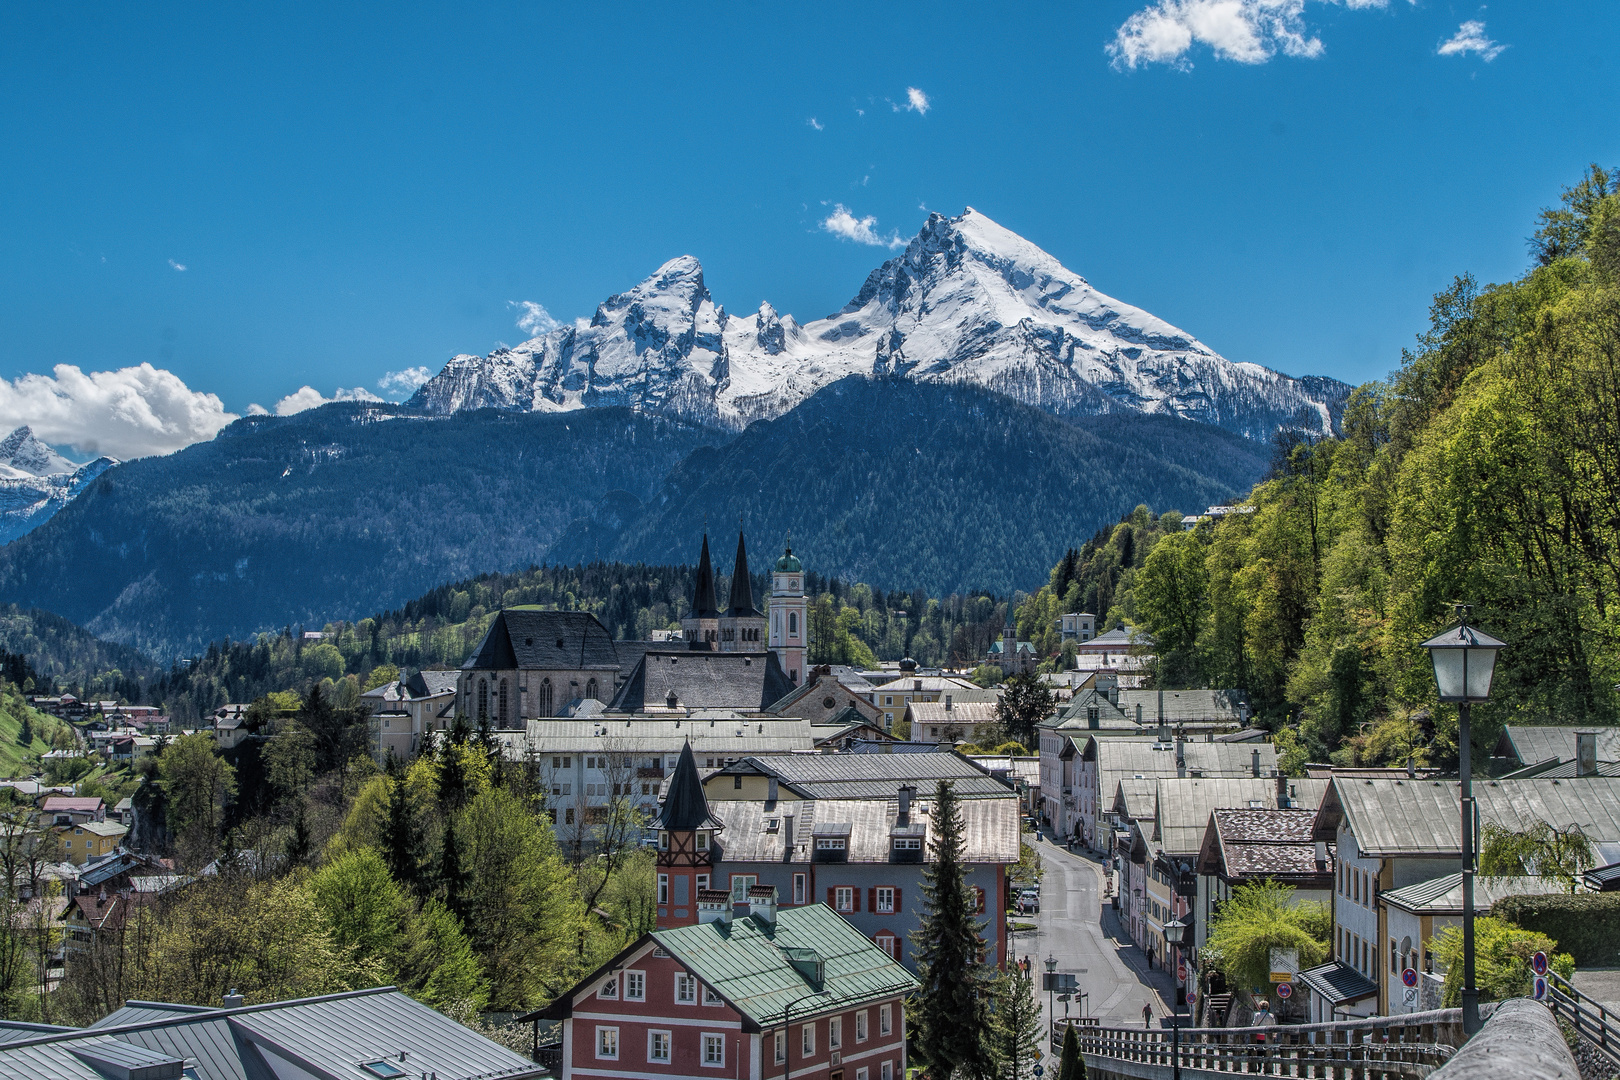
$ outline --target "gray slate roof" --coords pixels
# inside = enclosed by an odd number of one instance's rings
[[[1580,732],[1596,732],[1598,736],[1597,745],[1597,756],[1600,761],[1620,761],[1620,728],[1601,726],[1505,725],[1497,745],[1496,755],[1515,759],[1521,765],[1530,765],[1554,758],[1572,762],[1576,755],[1576,735]]]
[[[620,662],[611,637],[595,616],[585,612],[552,611],[529,607],[513,607],[499,612],[477,648],[462,666],[463,670],[547,669],[554,670],[619,670]]]
[[[1377,857],[1460,856],[1460,784],[1455,781],[1335,778],[1322,803],[1315,830],[1317,839],[1334,840],[1340,820],[1347,822],[1362,853]],[[1594,844],[1620,843],[1620,780],[1605,778],[1542,779],[1535,778],[1475,782],[1473,789],[1482,825],[1492,823],[1520,831],[1540,820],[1561,828],[1578,824]]]
[[[816,829],[836,826],[848,828],[847,863],[890,863],[892,854],[891,831],[897,823],[898,801],[894,797],[871,799],[823,799],[767,804],[761,800],[710,800],[709,813],[725,824],[720,836],[720,858],[723,863],[754,862],[811,862],[811,845]],[[1007,792],[1002,798],[962,800],[958,803],[963,823],[963,860],[972,863],[1015,863],[1020,855],[1019,804],[1015,795]],[[930,836],[934,827],[926,810],[933,808],[932,789],[926,789],[913,801],[912,824],[927,823]],[[792,810],[794,850],[787,851],[786,816]]]
[[[717,776],[739,772],[776,777],[811,799],[894,799],[900,784],[913,784],[921,795],[932,795],[939,780],[952,780],[956,794],[964,799],[1009,796],[1012,792],[1012,785],[991,775],[982,767],[955,752],[920,754],[799,754],[769,757],[753,757],[722,770]]]
[[[518,759],[530,748],[543,753],[573,753],[601,751],[677,753],[688,740],[696,753],[719,754],[735,758],[755,754],[783,754],[812,749],[811,726],[800,718],[751,718],[722,710],[712,714],[699,713],[686,718],[635,718],[605,716],[593,719],[530,719],[526,733],[494,732],[494,736]]]
[[[1378,990],[1376,985],[1354,968],[1337,961],[1333,961],[1300,973],[1299,979],[1333,1005],[1340,1005],[1376,996]]]
[[[1242,706],[1247,700],[1247,694],[1240,690],[1200,689],[1171,691],[1120,689],[1117,694],[1119,707],[1126,717],[1134,722],[1140,705],[1143,725],[1157,726],[1161,720],[1172,726],[1179,723],[1204,722],[1242,724],[1244,712]]]
[[[1460,872],[1432,879],[1380,894],[1383,902],[1414,914],[1431,915],[1462,915],[1462,876]],[[1500,899],[1517,895],[1543,895],[1566,892],[1565,887],[1549,879],[1522,876],[1496,877],[1475,875],[1475,902],[1477,911],[1486,911]]]
[[[752,712],[764,711],[794,690],[794,686],[780,666],[774,652],[740,653],[693,651],[647,651],[608,707],[611,713],[632,713],[665,706],[672,691],[679,706],[691,709],[733,709]]]
[[[1215,810],[1228,808],[1249,809],[1254,802],[1261,808],[1276,808],[1276,784],[1274,779],[1203,779],[1163,778],[1158,781],[1158,803],[1154,839],[1166,854],[1192,856],[1200,849],[1209,820]]]
[[[182,1061],[194,1068],[197,1080],[274,1080],[269,1056],[306,1063],[313,1075],[360,1079],[367,1077],[358,1063],[407,1054],[407,1069],[417,1074],[510,1080],[541,1075],[540,1067],[389,987],[377,990],[230,1009],[202,1009],[198,1007],[134,1002],[84,1031],[49,1032],[0,1044],[0,1077],[33,1080],[107,1080],[124,1069],[152,1069],[132,1075],[152,1078],[179,1077]],[[94,1067],[87,1058],[114,1064],[114,1070]]]

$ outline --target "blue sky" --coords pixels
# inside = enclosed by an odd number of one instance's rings
[[[765,299],[806,321],[841,307],[888,251],[822,229],[835,204],[905,238],[934,210],[953,214],[970,204],[1040,245],[1102,290],[1184,327],[1230,358],[1358,382],[1386,375],[1425,320],[1429,297],[1460,271],[1499,281],[1523,272],[1532,217],[1589,163],[1620,164],[1619,4],[1591,3],[1461,5],[1403,0],[1095,0],[1083,3],[685,7],[673,5],[60,5],[9,12],[0,44],[0,377],[0,423],[32,422],[50,441],[131,456],[208,436],[225,418],[298,391],[378,386],[382,377],[524,338],[513,302],[529,301],[571,320],[680,253],[699,256],[716,301],[745,314]]]

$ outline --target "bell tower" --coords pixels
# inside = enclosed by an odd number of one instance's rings
[[[723,826],[711,817],[689,741],[684,746],[655,822],[659,831],[656,870],[657,926],[661,929],[697,924],[698,920],[698,891],[709,889],[714,857],[714,833]]]
[[[773,570],[770,606],[769,649],[776,654],[779,664],[795,685],[800,685],[804,677],[808,643],[807,608],[802,563],[793,554],[789,543]]]

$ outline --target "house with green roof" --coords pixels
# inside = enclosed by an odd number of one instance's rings
[[[703,890],[697,895],[698,924],[649,931],[536,1015],[563,1024],[561,1080],[591,1077],[722,1077],[757,1080],[786,1075],[808,1080],[896,1080],[906,1075],[904,1000],[919,987],[916,978],[831,909],[821,903],[778,910],[775,888],[763,885],[751,889],[744,908],[725,890]]]

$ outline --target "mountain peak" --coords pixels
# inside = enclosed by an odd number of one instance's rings
[[[78,468],[77,464],[59,454],[37,438],[28,425],[22,425],[11,432],[4,440],[0,440],[0,465],[4,470],[0,475],[7,478],[24,475],[39,476],[68,473]]]

